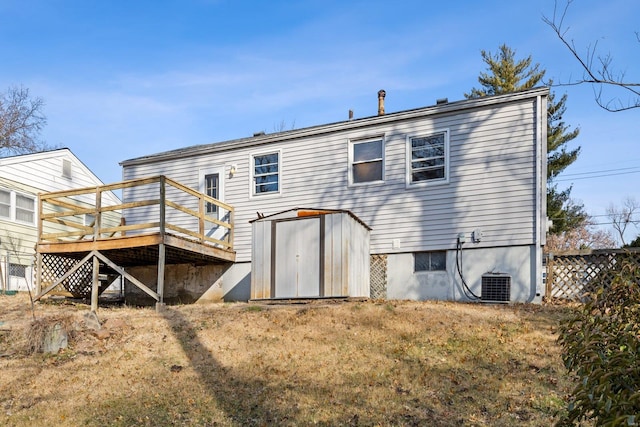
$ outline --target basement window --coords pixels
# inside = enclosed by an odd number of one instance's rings
[[[26,270],[27,266],[25,265],[9,263],[9,275],[13,277],[26,278]]]
[[[384,143],[383,139],[374,139],[372,140],[358,141],[350,143],[350,150],[349,154],[350,160],[350,184],[357,184],[369,182],[384,181]]]
[[[414,253],[414,272],[446,271],[446,251],[432,251],[428,252],[418,252]]]

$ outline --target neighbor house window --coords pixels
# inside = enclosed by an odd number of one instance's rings
[[[448,180],[448,131],[442,131],[430,135],[413,137],[407,137],[407,162],[408,180],[409,184],[443,181]]]
[[[437,271],[446,271],[446,251],[433,251],[429,252],[418,252],[414,253],[414,272]]]
[[[206,195],[216,199],[218,199],[219,191],[219,185],[220,177],[219,173],[212,173],[204,175],[204,192]],[[217,205],[208,201],[206,204],[206,214],[217,214]]]
[[[72,177],[72,165],[70,160],[63,159],[62,162],[62,176],[65,178],[71,179]]]
[[[95,215],[93,214],[84,214],[84,225],[90,227],[96,226],[95,225]]]
[[[374,140],[361,141],[351,142],[350,147],[351,175],[350,173],[351,183],[355,184],[379,181],[383,181],[384,177],[384,144],[383,139],[376,139]]]
[[[4,189],[0,189],[0,217],[14,221],[31,224],[35,224],[35,197],[14,192],[14,191]]]
[[[10,263],[9,266],[9,275],[14,277],[25,278],[26,278],[26,270],[27,266],[23,265]]]
[[[266,154],[252,155],[252,162],[253,194],[256,195],[270,193],[278,193],[280,190],[280,152],[274,152]]]
[[[0,217],[9,219],[11,216],[11,194],[9,191],[0,189]]]
[[[16,195],[16,221],[24,222],[31,224],[35,223],[35,200],[33,197],[17,194]]]

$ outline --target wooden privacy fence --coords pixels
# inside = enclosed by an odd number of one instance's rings
[[[640,248],[594,250],[553,254],[548,254],[547,263],[547,270],[546,293],[547,297],[575,300],[582,300],[586,293],[590,292],[601,286],[606,286],[612,282],[623,262],[630,262],[640,266]]]
[[[233,250],[234,208],[229,205],[190,188],[164,176],[156,176],[148,178],[131,180],[108,185],[42,194],[39,197],[39,221],[38,228],[39,242],[73,242],[115,239],[131,235],[140,236],[146,234],[171,232],[177,236],[203,244],[220,247],[226,250]],[[129,191],[131,201],[114,205],[104,205],[102,193],[117,190]],[[222,232],[212,232],[213,228]],[[136,219],[130,222],[129,217]]]

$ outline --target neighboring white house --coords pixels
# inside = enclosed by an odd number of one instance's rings
[[[441,102],[428,107],[271,134],[258,134],[248,138],[190,147],[123,161],[123,179],[131,179],[162,174],[232,205],[235,209],[234,248],[237,252],[236,262],[216,283],[225,299],[249,299],[252,239],[250,221],[262,216],[297,208],[349,210],[370,227],[371,282],[378,286],[377,296],[393,299],[414,299],[477,300],[524,302],[539,302],[544,294],[542,256],[546,230],[547,88],[536,88],[516,93],[454,102]],[[136,198],[125,191],[122,199]]]
[[[35,260],[35,246],[38,235],[38,193],[69,190],[77,188],[103,185],[100,179],[95,175],[67,148],[63,148],[44,152],[0,158],[0,287],[10,290],[26,290],[34,287],[33,268]],[[110,192],[104,195],[105,203],[115,205],[121,203],[116,195]],[[90,214],[81,219],[86,225],[94,221]],[[92,203],[91,199],[87,201],[88,205]]]

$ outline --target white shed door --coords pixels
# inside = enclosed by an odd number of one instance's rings
[[[275,263],[275,298],[320,297],[320,219],[319,217],[276,222]]]

